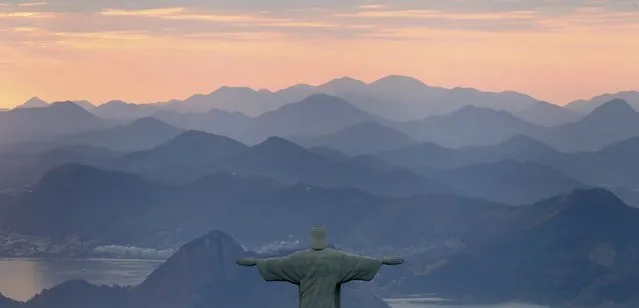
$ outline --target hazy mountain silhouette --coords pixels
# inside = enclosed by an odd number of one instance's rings
[[[247,87],[232,87],[224,86],[206,95],[202,94],[194,95],[183,101],[175,100],[164,106],[164,109],[181,112],[193,112],[198,113],[207,112],[213,109],[219,109],[231,112],[240,112],[252,116],[257,116],[265,112],[273,110],[289,103],[293,103],[294,101],[286,101],[280,102],[269,90],[263,90],[257,91]]]
[[[412,168],[419,167],[427,167],[448,169],[461,167],[478,164],[493,163],[501,161],[505,159],[513,159],[519,161],[530,161],[544,164],[549,163],[553,165],[564,161],[565,154],[558,151],[546,144],[530,137],[522,135],[518,135],[496,145],[468,147],[457,149],[446,148],[433,143],[427,142],[414,146],[403,149],[378,153],[377,157],[388,163],[399,166]]]
[[[72,102],[88,111],[93,111],[96,107],[93,103],[87,100],[81,100],[77,101],[74,101]]]
[[[239,140],[244,142],[251,143],[260,142],[271,136],[278,136],[285,137],[295,135],[321,135],[336,132],[344,128],[360,123],[378,120],[378,118],[360,110],[353,106],[343,99],[323,94],[314,94],[297,103],[289,104],[276,110],[265,113],[255,118],[248,129],[242,133],[245,135]]]
[[[228,230],[250,245],[259,245],[287,238],[294,231],[304,236],[309,225],[320,222],[335,228],[336,236],[344,236],[344,244],[372,250],[374,242],[359,242],[351,238],[362,235],[357,223],[350,225],[347,221],[360,221],[366,225],[378,220],[386,229],[374,230],[385,245],[407,245],[424,236],[422,232],[400,241],[389,234],[383,236],[383,231],[399,230],[394,220],[379,220],[389,211],[401,210],[400,205],[413,209],[423,208],[419,211],[420,222],[413,220],[402,227],[407,236],[417,228],[440,228],[431,236],[452,236],[460,232],[458,225],[453,224],[449,227],[418,226],[422,221],[480,219],[486,218],[476,211],[495,203],[438,194],[406,198],[382,197],[351,188],[327,188],[306,184],[285,185],[267,178],[220,174],[209,176],[182,186],[172,186],[150,181],[131,174],[103,170],[81,165],[63,165],[52,170],[35,186],[32,192],[21,195],[12,207],[1,207],[0,226],[22,233],[62,239],[72,235],[83,241],[91,241],[92,245],[110,244],[131,245],[142,247],[170,248],[213,227]],[[393,185],[396,175],[378,177],[386,181],[379,185]],[[409,209],[393,214],[408,218],[417,213]],[[455,211],[456,217],[445,218],[434,211]],[[272,226],[260,232],[254,232],[268,225]],[[363,214],[362,207],[369,209]],[[464,209],[468,207],[468,218]],[[451,207],[444,210],[440,206]]]
[[[465,159],[465,155],[457,155],[461,151],[449,148],[446,148],[431,142],[423,142],[423,143],[398,150],[384,151],[380,152],[376,156],[387,163],[399,166],[412,168],[421,167],[447,168],[460,166],[462,164],[458,161]]]
[[[29,108],[47,107],[49,104],[43,100],[37,97],[32,97],[32,98],[28,100],[24,103],[21,105],[15,107],[14,109]]]
[[[185,129],[202,131],[234,138],[241,138],[241,132],[247,129],[253,119],[248,116],[238,112],[229,112],[216,109],[201,113],[189,112],[191,113],[180,113],[172,111],[160,110],[153,114],[153,117],[159,119],[176,127]]]
[[[590,153],[579,153],[570,155],[566,155],[565,160],[553,163],[562,168],[580,178],[584,181],[609,188],[613,188],[618,186],[625,187],[633,190],[639,186],[639,166],[635,163],[636,159],[636,154],[639,150],[639,137],[633,137],[605,148],[599,151]]]
[[[94,114],[104,119],[113,120],[121,122],[129,122],[142,117],[148,117],[158,110],[158,108],[151,104],[135,104],[117,100],[113,100],[100,105],[90,110]]]
[[[77,134],[88,131],[101,129],[106,127],[105,123],[100,119],[82,108],[71,102],[61,102],[38,108],[20,108],[0,113],[0,143],[32,141],[46,140],[55,137],[66,135]]]
[[[608,102],[596,108],[582,119],[576,122],[554,127],[546,130],[539,134],[533,135],[556,148],[568,152],[593,151],[599,150],[614,143],[639,135],[639,112],[636,112],[626,101],[617,99]]]
[[[284,139],[276,137],[272,137],[261,143],[251,148],[247,151],[220,161],[214,167],[215,172],[228,172],[264,176],[288,183],[296,183],[301,182],[326,187],[351,187],[384,195],[403,196],[417,194],[455,192],[446,186],[426,178],[418,176],[408,171],[381,172],[359,163],[347,162],[336,162],[314,154],[298,145]]]
[[[517,117],[528,122],[547,127],[550,127],[575,122],[581,119],[584,115],[583,113],[556,105],[551,103],[544,102],[540,102],[522,110],[514,111],[513,114]]]
[[[372,154],[382,151],[398,149],[408,147],[417,143],[405,134],[391,128],[382,125],[376,122],[363,122],[343,129],[338,132],[321,136],[295,137],[291,139],[295,142],[306,147],[325,147],[337,150],[349,155]]]
[[[334,149],[323,147],[312,147],[307,149],[314,154],[330,160],[333,161],[337,162],[342,161],[349,159],[349,156],[345,154]]]
[[[104,130],[90,132],[71,137],[65,138],[61,143],[72,144],[81,144],[111,149],[124,152],[146,150],[162,144],[172,139],[183,131],[154,118],[145,117],[136,120],[131,123],[114,127]]]
[[[359,80],[346,76],[338,78],[329,81],[314,88],[313,90],[315,93],[319,93],[337,96],[341,96],[347,93],[355,92],[354,93],[363,91],[367,88],[367,84]]]
[[[466,106],[448,115],[436,116],[417,121],[398,123],[394,128],[406,133],[414,139],[420,141],[430,141],[443,146],[455,148],[471,145],[488,145],[497,144],[517,135],[538,133],[542,128],[519,119],[505,111],[496,111],[491,109]]]
[[[408,121],[421,119],[430,116],[447,114],[468,105],[495,109],[512,111],[525,109],[537,103],[534,98],[515,92],[504,92],[500,93],[484,92],[473,89],[461,88],[447,89],[439,87],[428,86],[416,79],[408,76],[390,75],[368,84],[347,77],[335,80],[314,89],[318,92],[342,97],[357,107],[367,112],[397,121]]]
[[[517,299],[524,301],[537,302],[559,307],[571,304],[580,307],[598,307],[607,301],[617,304],[637,300],[637,294],[630,286],[635,285],[639,278],[639,271],[637,249],[639,242],[635,235],[639,230],[639,210],[628,207],[611,193],[600,189],[576,191],[568,195],[558,196],[520,209],[511,216],[508,223],[493,226],[482,240],[477,241],[464,250],[459,250],[447,256],[429,257],[425,255],[415,258],[414,270],[430,264],[430,270],[422,274],[410,276],[390,290],[410,294],[415,291],[424,292],[433,292],[443,297],[468,298],[496,301]]]
[[[143,217],[143,212],[139,212],[166,194],[167,189],[131,174],[102,170],[86,166],[74,164],[65,164],[51,170],[35,186],[33,194],[28,195],[22,208],[16,210],[21,225],[15,229],[35,234],[43,234],[55,238],[63,238],[75,233],[85,239],[104,237],[105,232],[112,232],[107,239],[124,239],[124,232],[132,227],[119,224],[120,229],[110,225],[117,222],[117,218],[134,217]],[[64,224],[58,223],[65,220]]]
[[[20,189],[35,184],[51,169],[59,165],[69,163],[78,163],[99,166],[108,166],[117,158],[120,153],[111,151],[107,149],[99,148],[83,145],[74,145],[57,147],[47,144],[40,149],[33,151],[27,151],[23,152],[19,150],[6,152],[0,155],[0,188],[5,189]]]
[[[152,174],[160,177],[193,179],[209,174],[204,168],[209,167],[221,159],[238,154],[246,150],[248,146],[227,137],[196,131],[187,131],[177,136],[165,143],[148,150],[135,152],[124,155],[114,164],[117,169],[136,172],[144,174]]]
[[[93,149],[96,153],[86,158],[62,149],[56,160],[45,159],[43,164],[36,164],[33,160],[22,158],[23,162],[11,168],[12,175],[26,170],[30,176],[24,179],[33,181],[55,163],[85,163],[137,174],[171,183],[186,183],[208,175],[223,172],[270,177],[279,181],[290,183],[304,182],[325,187],[353,187],[380,194],[402,196],[424,193],[455,193],[453,189],[408,171],[392,171],[392,167],[371,157],[359,157],[355,159],[337,159],[316,154],[296,144],[281,138],[273,137],[251,148],[230,138],[196,131],[189,131],[179,135],[168,142],[152,149],[128,153],[118,157],[110,151],[96,148]],[[8,157],[21,155],[8,153]],[[35,158],[41,159],[36,153]]]
[[[550,114],[559,121],[564,113],[561,109],[549,110],[540,113],[532,109],[528,112],[525,110],[539,103],[536,99],[520,93],[508,91],[498,93],[492,92],[483,92],[475,89],[461,88],[448,89],[429,86],[414,78],[406,76],[390,75],[369,84],[349,77],[338,78],[316,86],[299,84],[274,92],[267,90],[256,90],[245,87],[222,87],[208,94],[197,94],[185,100],[176,100],[155,104],[158,107],[173,111],[203,113],[215,108],[231,112],[239,112],[255,117],[301,100],[309,95],[318,94],[326,94],[343,98],[358,108],[370,113],[397,121],[417,120],[430,116],[447,114],[468,105],[516,112],[521,111],[530,121],[540,124],[551,122],[545,117]]]
[[[639,148],[639,138],[635,137],[617,143],[595,152],[573,153],[565,153],[555,150],[549,146],[530,137],[524,136],[517,136],[501,144],[494,146],[472,147],[455,150],[441,147],[430,143],[426,143],[400,150],[384,152],[377,155],[379,159],[392,165],[413,168],[425,167],[439,169],[453,169],[467,166],[494,163],[506,159],[510,159],[521,162],[529,162],[553,168],[584,184],[609,188],[625,187],[631,189],[639,188],[639,171],[634,163],[636,154]]]
[[[594,97],[588,100],[577,100],[570,103],[565,106],[568,110],[569,109],[584,113],[588,113],[591,112],[598,107],[612,100],[621,99],[627,101],[635,110],[639,111],[639,92],[635,91],[624,91],[611,94],[605,94]]]
[[[511,159],[507,159],[500,162],[468,166],[458,169],[444,171],[428,168],[419,170],[423,174],[464,192],[468,195],[488,200],[516,205],[521,205],[531,203],[560,194],[570,192],[576,189],[586,188],[586,186],[555,169],[535,163],[525,162],[519,162]]]

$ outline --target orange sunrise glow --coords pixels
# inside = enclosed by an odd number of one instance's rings
[[[466,2],[462,1],[285,1],[137,1],[133,4],[120,1],[76,1],[54,0],[39,2],[0,0],[0,76],[0,107],[12,107],[35,95],[47,101],[86,99],[98,104],[114,99],[143,103],[181,99],[196,93],[207,93],[222,85],[277,89],[300,83],[318,84],[336,77],[349,76],[369,82],[390,74],[411,75],[430,85],[449,87],[462,86],[494,91],[515,90],[558,104],[605,93],[637,89],[639,82],[639,10],[632,1],[543,1],[539,0]]]

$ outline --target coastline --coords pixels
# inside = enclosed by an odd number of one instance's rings
[[[434,294],[417,294],[413,295],[404,295],[400,296],[383,298],[383,300],[393,308],[432,307],[444,307],[448,306],[453,307],[460,307],[495,308],[549,308],[549,306],[545,306],[537,303],[529,303],[511,300],[511,301],[494,302],[494,301],[465,300],[461,299],[449,299],[438,297]]]

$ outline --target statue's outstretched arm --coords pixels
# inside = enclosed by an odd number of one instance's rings
[[[399,265],[403,263],[404,261],[404,259],[403,258],[395,257],[387,257],[389,258],[384,258],[381,260],[382,264],[387,265]]]
[[[246,258],[242,258],[237,260],[236,263],[237,264],[241,266],[256,266],[257,264],[257,259],[253,258],[248,258],[248,257]]]

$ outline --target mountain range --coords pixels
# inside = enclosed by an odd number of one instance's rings
[[[498,145],[457,149],[446,148],[430,143],[425,143],[399,150],[381,152],[376,156],[385,163],[410,169],[454,169],[486,164],[492,164],[511,159],[520,162],[528,162],[552,168],[584,184],[612,189],[623,187],[634,190],[639,186],[634,160],[639,150],[639,137],[630,138],[614,144],[595,152],[567,153],[558,151],[543,143],[532,138],[524,136],[516,136]]]
[[[639,281],[639,242],[632,236],[639,231],[639,171],[636,159],[639,148],[639,116],[635,92],[623,92],[572,103],[564,108],[515,92],[494,93],[462,88],[447,89],[430,86],[407,76],[389,76],[370,83],[346,77],[316,86],[299,84],[276,92],[231,86],[181,100],[139,105],[116,100],[97,106],[87,101],[47,103],[35,97],[14,110],[0,111],[0,243],[0,257],[71,258],[106,257],[98,248],[113,245],[135,249],[177,252],[138,286],[132,287],[95,286],[83,281],[71,281],[43,292],[24,304],[0,296],[0,308],[146,307],[191,308],[216,306],[283,306],[295,304],[295,289],[261,282],[255,270],[237,267],[233,262],[239,256],[280,255],[306,246],[309,225],[325,224],[335,247],[374,256],[402,255],[408,262],[392,271],[383,271],[372,285],[354,284],[346,300],[348,307],[389,307],[375,296],[396,297],[425,293],[470,304],[521,301],[556,307],[636,307],[639,302],[634,289]]]
[[[187,131],[172,138],[178,130],[152,120],[143,119],[137,123],[107,131],[120,131],[126,127],[130,130],[150,124],[169,129],[167,135],[158,130],[149,135],[144,128],[138,136],[147,136],[143,143],[135,143],[136,138],[120,139],[122,145],[141,145],[168,140],[164,143],[145,150],[126,152],[86,145],[57,147],[30,154],[20,150],[7,150],[3,156],[8,159],[0,164],[4,174],[0,177],[0,184],[6,187],[18,184],[25,185],[34,183],[51,168],[64,163],[79,163],[136,174],[170,184],[184,184],[212,174],[221,173],[268,177],[287,184],[304,183],[326,187],[349,187],[387,196],[407,196],[423,193],[454,193],[512,204],[523,204],[581,187],[634,188],[639,185],[632,167],[637,138],[633,138],[593,153],[564,153],[530,137],[517,136],[497,145],[451,149],[428,143],[418,144],[407,138],[405,142],[417,144],[405,148],[363,155],[357,154],[383,148],[405,145],[402,139],[384,138],[384,134],[378,134],[379,138],[366,139],[362,137],[360,141],[348,143],[348,138],[341,138],[341,147],[356,155],[351,155],[326,147],[314,147],[304,148],[290,141],[277,137],[272,137],[254,146],[249,146],[227,137],[196,131]],[[372,130],[390,131],[397,135],[402,134],[377,124],[364,123],[353,127],[360,133]],[[104,141],[119,140],[97,138],[88,138],[96,145],[108,145]],[[510,190],[498,189],[504,185],[511,186]],[[339,142],[328,146],[340,148]],[[111,136],[108,134],[95,134],[92,136]]]
[[[417,121],[400,122],[389,120],[364,111],[342,98],[321,94],[316,94],[253,118],[237,112],[233,113],[217,110],[200,113],[181,113],[163,110],[153,110],[148,117],[135,118],[139,115],[131,111],[129,120],[102,119],[70,102],[53,104],[40,108],[23,108],[0,113],[7,128],[0,140],[0,144],[50,141],[56,139],[126,151],[145,148],[159,144],[180,130],[199,130],[229,137],[249,145],[254,145],[274,136],[287,138],[309,147],[333,147],[349,154],[375,154],[380,151],[396,149],[413,145],[418,142],[432,142],[446,147],[459,148],[469,146],[496,145],[518,135],[530,136],[564,152],[598,151],[610,145],[639,135],[639,114],[624,100],[613,100],[603,104],[575,122],[549,127],[529,123],[506,111],[499,111],[482,107],[467,106],[448,114],[429,117]],[[116,130],[139,121],[144,122],[151,129],[150,118],[158,119],[166,124],[155,123],[157,132],[146,132],[150,139],[147,143],[125,145],[125,141],[114,144],[118,138],[124,139],[133,137],[108,137],[104,135],[125,134]],[[65,125],[52,130],[44,126],[56,123],[51,121],[65,121]],[[95,139],[112,138],[111,144],[106,140],[96,143]],[[21,123],[20,131],[15,129],[12,123]],[[111,130],[111,132],[94,132],[98,130]],[[347,142],[357,137],[358,142]],[[78,108],[60,108],[66,105]],[[48,118],[42,121],[39,117]]]
[[[570,103],[565,106],[568,109],[584,113],[588,113],[605,103],[617,99],[621,99],[627,101],[635,110],[639,111],[639,91],[624,91],[612,94],[610,93],[597,96],[587,100],[577,100]]]
[[[52,138],[78,133],[102,129],[107,127],[103,120],[85,110],[72,102],[60,102],[41,108],[20,108],[8,111],[0,112],[0,143],[6,143],[19,142],[27,140],[36,140],[45,141]]]
[[[130,121],[136,118],[149,116],[158,111],[169,111],[179,113],[205,113],[215,109],[233,113],[238,112],[253,117],[275,110],[291,103],[297,102],[313,94],[327,94],[345,99],[363,111],[399,122],[418,120],[431,116],[447,114],[468,105],[491,109],[508,111],[526,121],[544,126],[551,126],[576,121],[584,114],[595,108],[571,108],[578,105],[589,105],[580,101],[572,103],[570,108],[563,108],[556,105],[541,101],[520,93],[510,91],[500,92],[486,92],[468,88],[457,88],[449,89],[427,85],[413,77],[390,75],[368,84],[349,77],[338,78],[317,86],[299,84],[274,92],[267,90],[256,90],[245,87],[222,87],[208,94],[198,94],[183,100],[174,100],[152,104],[142,104],[138,105],[115,100],[96,106],[87,101],[74,101],[79,105],[105,119]],[[605,96],[609,100],[616,98],[627,99],[634,104],[633,92],[622,92]],[[47,103],[35,97],[17,108],[42,107]],[[593,101],[599,101],[603,98],[594,98]]]
[[[337,150],[348,155],[353,155],[374,154],[383,151],[402,149],[418,143],[407,135],[401,132],[382,125],[376,122],[363,122],[345,128],[337,132],[319,136],[313,136],[291,137],[291,140],[307,148],[322,147]]]

